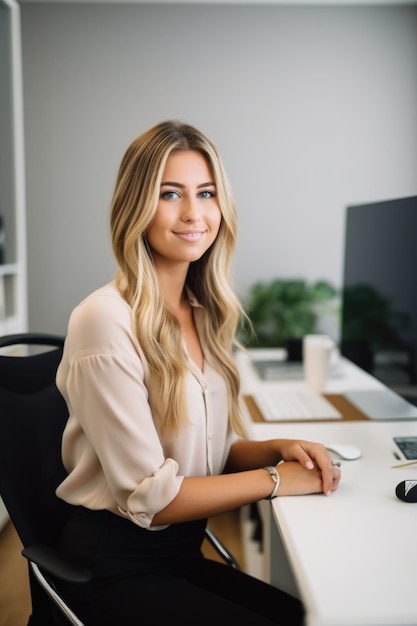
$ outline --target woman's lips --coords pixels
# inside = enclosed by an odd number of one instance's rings
[[[175,235],[187,241],[192,241],[194,242],[200,240],[204,233],[204,231],[181,231],[179,232],[175,232]]]

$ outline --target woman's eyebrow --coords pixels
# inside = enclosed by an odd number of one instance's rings
[[[165,182],[161,182],[161,187],[166,186],[174,187],[183,188],[186,186],[180,183],[168,181],[163,181]]]
[[[166,186],[181,188],[185,188],[185,185],[181,183],[168,181],[164,181],[162,182],[161,183],[161,187]],[[211,181],[207,181],[209,182],[202,183],[197,186],[197,188],[210,187],[214,187],[215,183]]]
[[[198,184],[198,188],[207,187],[214,187],[215,185],[216,184],[212,181],[208,181],[208,182],[203,183],[199,185]]]

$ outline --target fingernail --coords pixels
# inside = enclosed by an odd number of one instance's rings
[[[308,469],[312,469],[314,468],[314,464],[310,461],[309,460],[306,464],[306,466]]]

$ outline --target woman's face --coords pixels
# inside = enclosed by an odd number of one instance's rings
[[[199,259],[213,243],[218,233],[221,221],[221,212],[219,207],[214,179],[207,161],[198,151],[184,150],[171,153],[166,163],[162,178],[157,210],[153,221],[147,232],[147,241],[152,251],[155,265],[188,264]]]

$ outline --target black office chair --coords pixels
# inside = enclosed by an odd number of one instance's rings
[[[27,626],[50,626],[60,624],[84,626],[58,592],[54,583],[54,578],[76,584],[84,584],[92,578],[88,569],[70,561],[55,550],[54,546],[69,514],[70,506],[55,496],[55,490],[66,474],[61,458],[61,436],[68,418],[67,406],[55,384],[56,371],[62,355],[64,337],[37,333],[23,333],[0,337],[0,495],[23,545],[22,553],[29,561],[29,576],[32,604],[32,613]],[[240,569],[239,563],[211,530],[206,528],[206,538],[227,564]]]

